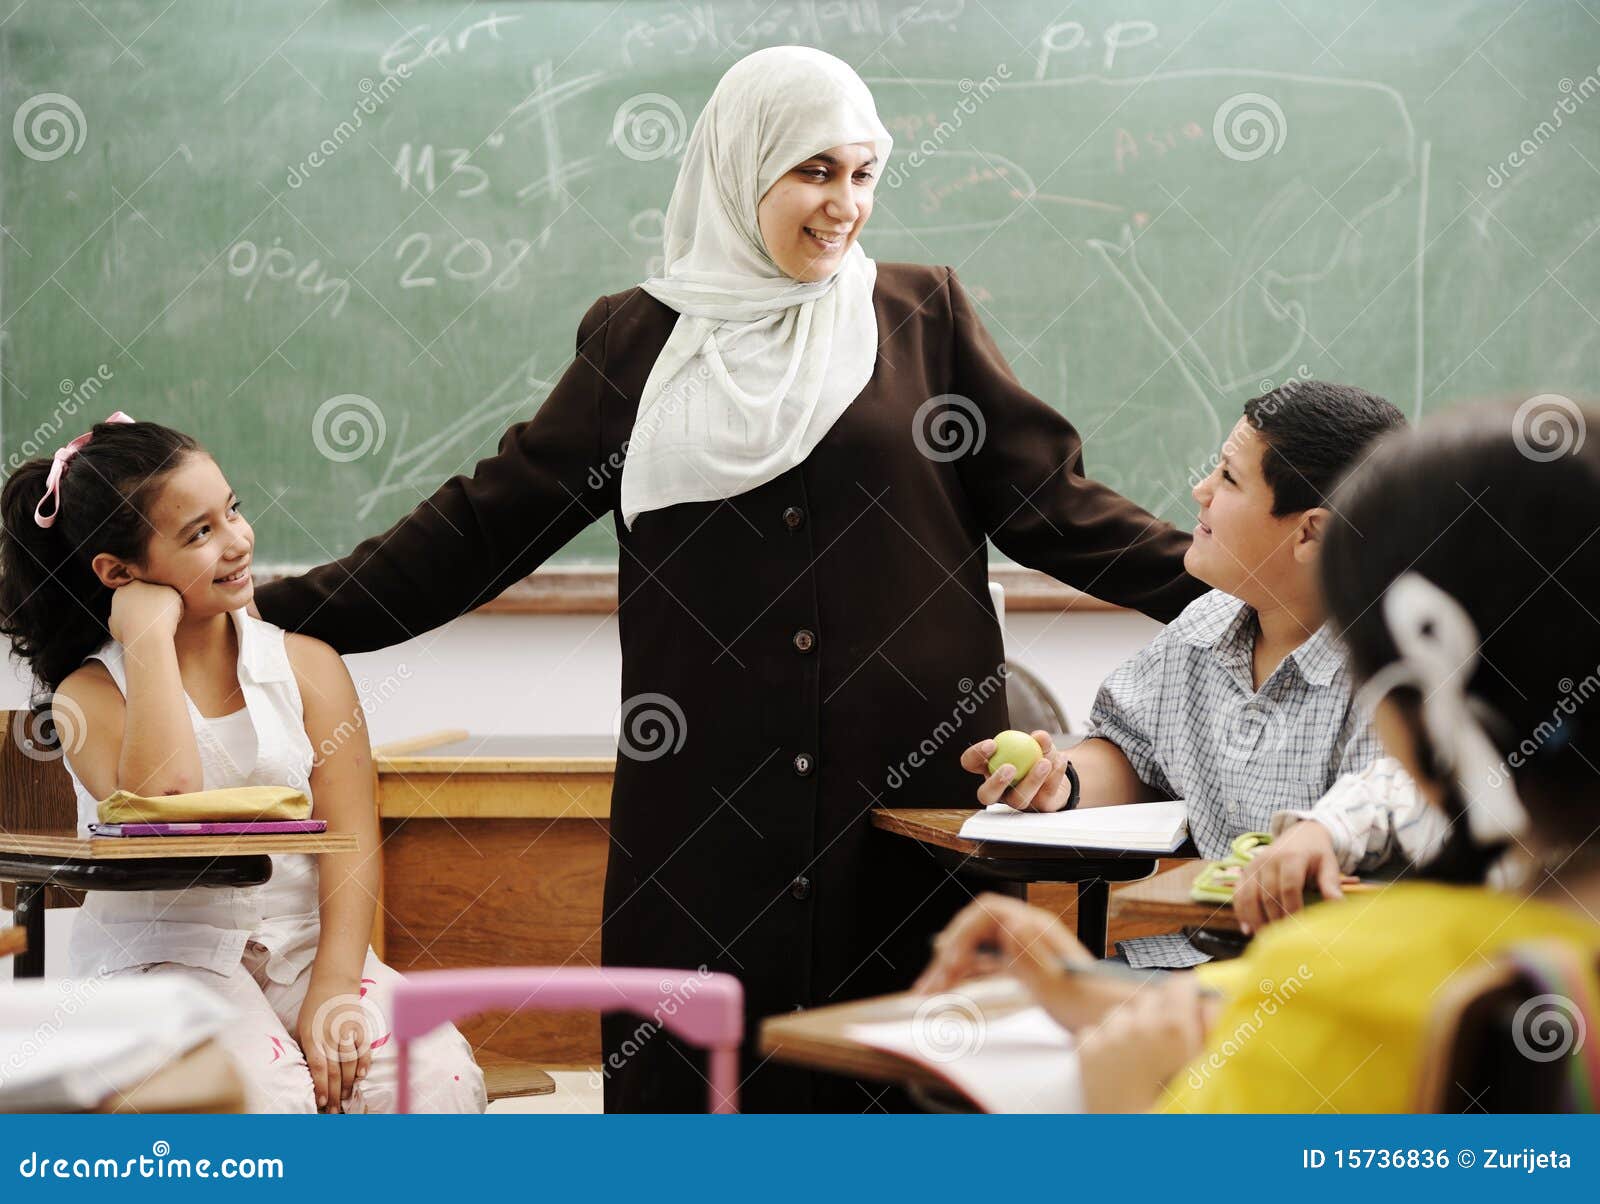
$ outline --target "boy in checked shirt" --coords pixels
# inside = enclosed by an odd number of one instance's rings
[[[1223,858],[1241,833],[1268,829],[1277,812],[1309,810],[1343,775],[1365,772],[1378,755],[1378,742],[1353,702],[1350,674],[1337,639],[1326,624],[1316,575],[1332,489],[1375,439],[1406,424],[1399,410],[1383,399],[1351,386],[1297,380],[1247,402],[1210,473],[1192,489],[1200,514],[1185,562],[1190,574],[1213,587],[1103,682],[1093,707],[1088,736],[1069,751],[1052,749],[1046,733],[1034,733],[1047,755],[1019,782],[1009,764],[987,777],[992,739],[966,749],[962,766],[985,777],[977,799],[1037,811],[1171,799],[1187,800],[1190,836],[1203,858]],[[1208,960],[1181,933],[1119,942],[1120,954],[1136,967],[1182,968]],[[1070,759],[1081,785],[1074,791],[1064,769]]]

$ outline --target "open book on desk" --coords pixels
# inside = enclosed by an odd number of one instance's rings
[[[898,994],[772,1017],[761,1022],[762,1052],[784,1062],[953,1093],[988,1113],[1075,1112],[1082,1110],[1078,1057],[1072,1036],[1055,1023],[1014,978],[998,977],[967,982],[939,995]]]
[[[1187,838],[1187,806],[1183,800],[1083,808],[1050,813],[1018,811],[1004,804],[996,804],[966,820],[959,835],[970,839],[1056,847],[1117,850],[1165,854],[1177,851]]]

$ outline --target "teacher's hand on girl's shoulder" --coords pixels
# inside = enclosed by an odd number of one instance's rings
[[[183,614],[183,601],[178,591],[170,586],[141,581],[132,581],[117,587],[113,592],[108,625],[111,637],[124,646],[151,639],[172,640]]]
[[[984,778],[976,793],[977,800],[986,807],[999,801],[1018,810],[1049,812],[1062,810],[1071,798],[1071,787],[1065,773],[1067,757],[1064,752],[1054,749],[1049,733],[1041,730],[1031,732],[1044,754],[1019,781],[1013,766],[1003,763],[993,775],[988,772],[988,762],[997,749],[995,740],[987,739],[968,747],[961,755],[960,762],[963,768]]]

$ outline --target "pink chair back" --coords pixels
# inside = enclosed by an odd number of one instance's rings
[[[442,1024],[486,1011],[567,1010],[629,1011],[653,1019],[685,1042],[708,1051],[709,1111],[728,1114],[738,1110],[738,1055],[743,1032],[743,991],[738,979],[726,974],[638,968],[559,967],[520,967],[429,971],[406,974],[393,999],[393,1036],[397,1043],[398,1111],[410,1111],[409,1042],[427,1034]]]

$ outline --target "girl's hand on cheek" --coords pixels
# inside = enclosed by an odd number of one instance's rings
[[[182,597],[177,590],[169,586],[140,581],[133,581],[114,589],[108,626],[111,636],[121,644],[127,645],[153,639],[170,641],[174,636],[184,612]]]

